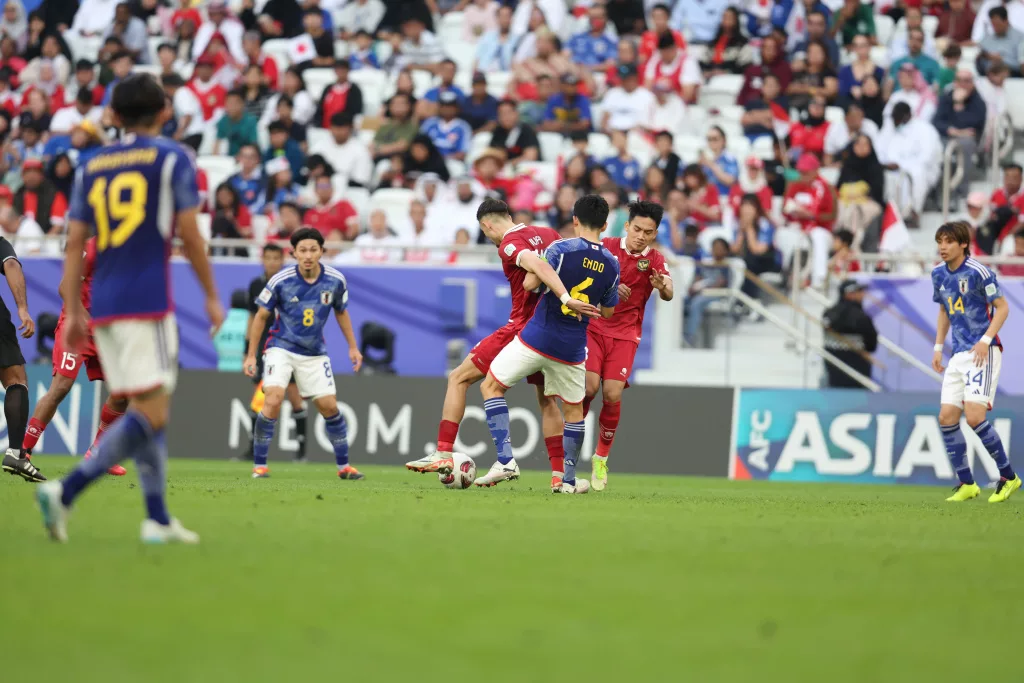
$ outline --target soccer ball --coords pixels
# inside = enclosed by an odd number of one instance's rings
[[[447,475],[439,473],[438,477],[441,483],[448,488],[453,489],[465,489],[470,487],[476,479],[477,473],[476,465],[472,458],[461,453],[453,453],[454,470]]]

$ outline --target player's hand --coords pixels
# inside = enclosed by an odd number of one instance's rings
[[[631,288],[624,284],[620,284],[618,287],[618,295],[621,300],[626,300],[630,297],[631,293]]]
[[[23,338],[30,338],[34,335],[35,329],[34,323],[28,310],[24,308],[19,308],[18,312],[21,323],[19,329]]]
[[[989,344],[984,343],[983,341],[979,341],[973,348],[972,351],[975,367],[982,367],[987,362],[989,350]]]
[[[570,299],[565,305],[576,314],[577,319],[582,320],[583,316],[595,318],[600,316],[600,309],[588,303],[586,303],[577,299]]]
[[[363,357],[358,348],[353,347],[349,349],[349,357],[353,368],[353,372],[359,372],[362,366],[363,361]]]
[[[659,292],[664,288],[666,284],[664,275],[658,271],[654,271],[650,278],[650,283],[654,289],[658,290]]]
[[[942,363],[943,357],[942,351],[935,351],[933,356],[932,363],[932,369],[941,374],[946,370]]]
[[[251,378],[255,378],[257,370],[257,362],[254,355],[247,355],[244,361],[243,368],[245,375]]]
[[[210,333],[211,337],[215,335],[220,328],[224,321],[225,315],[223,307],[218,298],[208,298],[206,301],[206,312],[211,324],[211,329]]]

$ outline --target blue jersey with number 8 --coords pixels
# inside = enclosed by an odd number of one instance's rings
[[[270,332],[266,346],[280,348],[293,353],[309,356],[327,355],[327,349],[323,333],[324,326],[334,313],[341,313],[346,310],[348,301],[347,281],[340,271],[321,263],[321,273],[313,283],[307,282],[300,274],[296,265],[288,266],[271,278],[256,300],[258,305],[277,315]]]
[[[597,306],[612,307],[618,304],[619,266],[617,259],[602,245],[578,237],[554,242],[546,249],[545,258],[556,271],[571,297]],[[549,291],[542,296],[532,317],[520,333],[520,338],[525,344],[541,354],[568,364],[578,364],[586,359],[588,318],[577,320],[574,313]]]
[[[949,318],[952,335],[953,353],[970,352],[990,326],[992,303],[1002,295],[995,273],[974,259],[968,258],[953,272],[943,262],[932,270],[933,300],[944,308]],[[1002,347],[998,335],[992,342],[993,346]]]
[[[92,292],[91,313],[94,323],[100,325],[120,319],[156,319],[164,317],[173,308],[168,264],[176,214],[199,207],[196,170],[191,151],[170,139],[129,135],[120,141],[104,147],[76,173],[68,215],[70,220],[82,221],[95,230],[97,251]]]

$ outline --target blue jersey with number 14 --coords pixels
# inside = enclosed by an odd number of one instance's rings
[[[578,237],[554,242],[545,251],[545,258],[556,271],[571,297],[597,306],[612,307],[618,304],[619,265],[617,259],[602,245]],[[586,359],[588,318],[577,320],[575,314],[549,291],[542,296],[533,315],[519,335],[523,343],[541,354],[567,364],[579,364]]]
[[[953,354],[971,351],[988,329],[991,319],[991,308],[994,301],[1002,296],[995,273],[974,259],[968,258],[953,272],[943,262],[932,270],[933,300],[943,306],[949,318],[952,335]],[[993,346],[1002,347],[998,335],[992,342]]]
[[[200,202],[196,179],[196,169],[191,152],[170,139],[129,135],[120,141],[104,147],[76,173],[68,213],[69,219],[84,222],[96,232],[96,258],[92,289],[91,315],[94,323],[99,325],[119,319],[160,319],[173,309],[168,264],[175,217],[178,213],[198,207]]]
[[[323,333],[324,326],[334,313],[341,313],[346,310],[348,301],[347,281],[340,271],[322,264],[320,274],[314,282],[308,283],[298,271],[298,266],[294,265],[285,268],[270,279],[256,301],[258,305],[278,315],[271,328],[266,346],[280,348],[293,353],[309,356],[327,355],[327,348]]]

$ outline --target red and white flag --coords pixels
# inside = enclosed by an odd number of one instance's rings
[[[288,44],[288,56],[291,63],[296,64],[302,63],[313,59],[316,55],[316,49],[312,37],[308,34],[302,34],[291,39]]]
[[[911,237],[907,227],[895,206],[892,202],[887,202],[882,219],[879,251],[883,253],[899,253],[911,247]]]
[[[776,102],[770,102],[769,107],[772,114],[774,134],[781,140],[786,138],[789,134],[791,122],[789,111]]]

